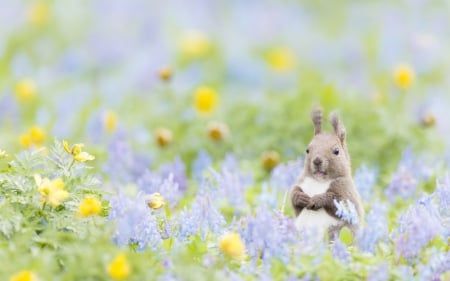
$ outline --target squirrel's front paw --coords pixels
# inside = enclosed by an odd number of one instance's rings
[[[315,210],[317,210],[321,208],[322,207],[320,203],[320,198],[316,195],[312,197],[311,198],[311,199],[309,203],[306,207],[306,209]]]
[[[311,197],[306,194],[300,190],[294,190],[292,194],[292,202],[294,206],[303,208],[303,207],[307,206],[310,202]]]

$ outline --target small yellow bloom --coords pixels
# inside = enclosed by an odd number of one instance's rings
[[[46,139],[46,135],[45,131],[41,127],[35,126],[34,126],[25,134],[21,135],[19,139],[21,144],[26,148],[28,148],[32,146],[32,145],[36,147],[41,147],[45,141]]]
[[[172,133],[169,129],[163,128],[161,128],[156,131],[155,137],[157,144],[161,147],[165,147],[172,143],[173,138]]]
[[[269,65],[273,70],[281,72],[285,72],[293,70],[295,66],[295,57],[294,53],[290,50],[286,48],[277,48],[270,51],[267,56],[267,61]]]
[[[172,68],[165,66],[167,67],[163,67],[159,72],[159,76],[161,80],[166,81],[170,80],[171,79],[173,75],[173,71]]]
[[[98,215],[101,211],[101,202],[97,199],[93,197],[86,197],[81,201],[79,205],[78,212],[79,216],[84,217],[95,215]]]
[[[245,246],[241,239],[240,235],[237,233],[228,233],[223,235],[220,239],[219,244],[220,249],[228,256],[234,259],[241,260],[246,257],[245,256]]]
[[[180,43],[180,48],[183,54],[184,55],[190,58],[201,58],[207,56],[211,52],[212,48],[212,44],[209,38],[204,34],[198,31],[187,31],[182,37]]]
[[[197,112],[203,115],[207,115],[214,111],[218,104],[218,95],[216,91],[212,88],[205,86],[201,86],[196,89],[195,94],[194,102],[195,108]]]
[[[415,78],[415,74],[414,71],[411,66],[410,66],[406,64],[400,64],[395,67],[393,77],[394,75],[394,80],[396,85],[400,88],[405,90],[411,87],[414,82]]]
[[[274,151],[267,151],[262,154],[261,161],[264,168],[269,171],[273,169],[275,166],[279,164],[280,160],[280,156],[278,152]]]
[[[6,151],[0,149],[0,160],[2,158],[6,158],[10,156],[6,153]]]
[[[421,122],[422,126],[427,127],[432,127],[436,124],[436,120],[435,116],[431,113],[428,113],[424,115],[423,114]]]
[[[64,190],[64,182],[59,178],[53,179],[55,180],[50,180],[47,178],[42,179],[40,175],[36,174],[34,177],[36,183],[38,187],[38,191],[40,192],[43,197],[43,202],[49,203],[52,207],[60,206],[61,202],[68,198],[69,194],[68,192]]]
[[[35,97],[37,92],[36,87],[36,86],[33,80],[29,79],[22,79],[16,84],[15,89],[15,95],[18,100],[23,101],[27,101],[31,100]]]
[[[37,26],[41,26],[47,23],[48,23],[50,16],[50,8],[47,3],[46,3],[42,1],[37,1],[39,2],[34,3],[30,8],[28,16],[29,22],[33,25]]]
[[[107,111],[105,114],[103,119],[104,127],[108,133],[110,133],[114,132],[117,126],[117,115],[115,112],[111,111]]]
[[[9,281],[37,281],[38,279],[34,273],[30,271],[21,271],[16,274],[10,277]]]
[[[147,205],[152,209],[158,209],[162,208],[165,204],[164,198],[158,193],[154,193],[150,195],[146,202],[147,202]]]
[[[128,277],[131,273],[131,268],[129,264],[125,255],[123,254],[118,254],[114,259],[114,260],[109,263],[107,267],[107,271],[110,277],[117,280],[122,280]]]
[[[62,143],[63,143],[63,146],[66,152],[72,155],[76,161],[81,162],[91,161],[95,159],[96,158],[92,155],[86,152],[82,151],[82,149],[84,146],[84,144],[75,144],[71,147],[70,148],[68,142],[64,140]]]
[[[210,138],[214,141],[220,141],[224,139],[228,136],[229,132],[228,126],[224,123],[218,122],[210,122],[208,126],[208,134]]]

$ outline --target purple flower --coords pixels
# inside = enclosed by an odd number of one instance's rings
[[[360,194],[362,199],[365,201],[369,201],[372,197],[373,193],[373,189],[372,189],[375,184],[377,180],[378,173],[377,170],[369,168],[365,165],[363,165],[355,171],[354,181],[357,188]]]
[[[174,182],[178,184],[178,186],[181,191],[185,191],[187,186],[187,182],[185,170],[185,167],[182,161],[178,156],[174,161],[173,163],[168,163],[161,166],[160,170],[160,174],[161,174],[163,178],[168,178],[172,173]]]
[[[285,164],[280,164],[275,167],[271,173],[270,184],[273,188],[284,191],[286,190],[290,190],[299,176],[302,171],[303,167],[303,160],[300,158],[295,161],[291,161]]]
[[[379,202],[375,202],[372,206],[366,218],[366,223],[365,227],[358,232],[357,237],[358,244],[362,251],[365,251],[374,253],[378,242],[388,236],[387,217],[387,206]]]
[[[159,193],[164,197],[166,202],[172,207],[177,204],[183,194],[179,188],[179,184],[174,180],[174,175],[170,173],[167,177],[163,177],[150,171],[146,171],[137,181],[140,190],[146,194]]]
[[[370,270],[370,271],[367,277],[367,281],[384,281],[389,280],[389,264],[384,262],[375,267],[374,269]]]
[[[252,180],[238,172],[230,171],[225,168],[219,173],[211,168],[210,171],[216,183],[217,190],[217,194],[214,198],[221,199],[226,199],[232,207],[241,207],[245,206],[245,194],[247,187],[252,184]]]
[[[433,195],[438,202],[438,211],[440,215],[444,229],[444,237],[449,238],[450,236],[450,175],[448,174],[443,177],[437,180],[437,187]]]
[[[335,205],[337,208],[336,215],[344,221],[350,224],[357,225],[359,224],[359,219],[358,214],[354,205],[351,201],[347,200],[338,202],[338,201],[334,199],[333,201]]]
[[[350,261],[350,254],[347,249],[346,245],[338,239],[335,239],[332,249],[332,255],[339,260],[344,263],[349,263]]]
[[[427,245],[431,240],[442,232],[442,225],[434,204],[430,195],[422,198],[414,204],[400,217],[399,221],[398,228],[394,234],[394,238],[397,254],[406,258],[407,259],[413,259],[419,254],[423,247]],[[425,221],[427,225],[423,225]]]
[[[418,270],[418,280],[423,281],[433,280],[439,281],[442,274],[450,272],[450,251],[445,253],[439,253],[433,254],[427,264],[423,264],[419,265]]]
[[[200,181],[204,175],[205,171],[212,166],[212,159],[209,154],[205,151],[201,150],[198,155],[196,159],[194,161],[192,165],[192,174],[195,180]]]

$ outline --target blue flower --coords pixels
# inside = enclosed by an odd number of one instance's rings
[[[174,175],[170,174],[166,177],[164,177],[149,171],[146,171],[137,181],[138,186],[140,190],[146,194],[159,193],[164,197],[166,202],[172,207],[176,205],[180,199],[183,194],[179,187],[178,182],[175,182]]]
[[[290,190],[299,176],[303,169],[303,160],[304,159],[300,158],[295,161],[291,161],[285,164],[279,164],[272,170],[270,180],[270,184],[273,188],[284,191]]]
[[[378,242],[388,236],[387,217],[387,206],[379,202],[375,202],[372,206],[366,218],[366,223],[364,228],[358,232],[357,237],[358,244],[362,251],[374,253]]]
[[[370,270],[370,271],[367,277],[367,281],[385,281],[389,280],[389,264],[384,262],[375,267],[374,269]]]
[[[194,161],[192,165],[192,174],[195,180],[199,181],[203,178],[204,174],[205,171],[212,166],[212,159],[210,155],[205,151],[201,150],[198,155],[196,159]]]
[[[437,253],[433,254],[427,264],[422,264],[418,266],[418,276],[417,280],[423,281],[434,280],[441,280],[440,278],[442,274],[450,272],[450,251],[445,253]]]
[[[357,188],[361,196],[361,197],[364,201],[368,201],[372,198],[373,192],[373,187],[377,181],[378,171],[374,169],[369,168],[365,165],[363,165],[355,171],[354,181]]]
[[[346,264],[350,262],[350,254],[347,249],[346,245],[338,239],[335,239],[334,244],[333,242],[332,253],[333,257],[337,258],[337,259]]]
[[[336,215],[344,221],[350,224],[356,225],[359,224],[359,219],[358,214],[354,205],[351,201],[347,200],[338,202],[338,201],[334,199],[333,201],[337,209],[336,214]]]

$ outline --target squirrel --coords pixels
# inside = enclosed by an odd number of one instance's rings
[[[322,132],[322,110],[319,108],[312,111],[311,116],[314,126],[314,136],[306,150],[306,156],[304,162],[304,169],[296,181],[291,193],[291,202],[295,212],[296,217],[295,222],[297,229],[314,229],[322,239],[327,231],[331,240],[346,225],[354,234],[358,229],[360,224],[351,224],[344,221],[336,215],[337,208],[334,201],[350,201],[354,205],[358,215],[359,222],[361,222],[364,214],[363,206],[358,192],[354,185],[351,173],[351,162],[346,143],[346,131],[336,112],[331,113],[330,117],[331,123],[334,129],[334,133]]]

